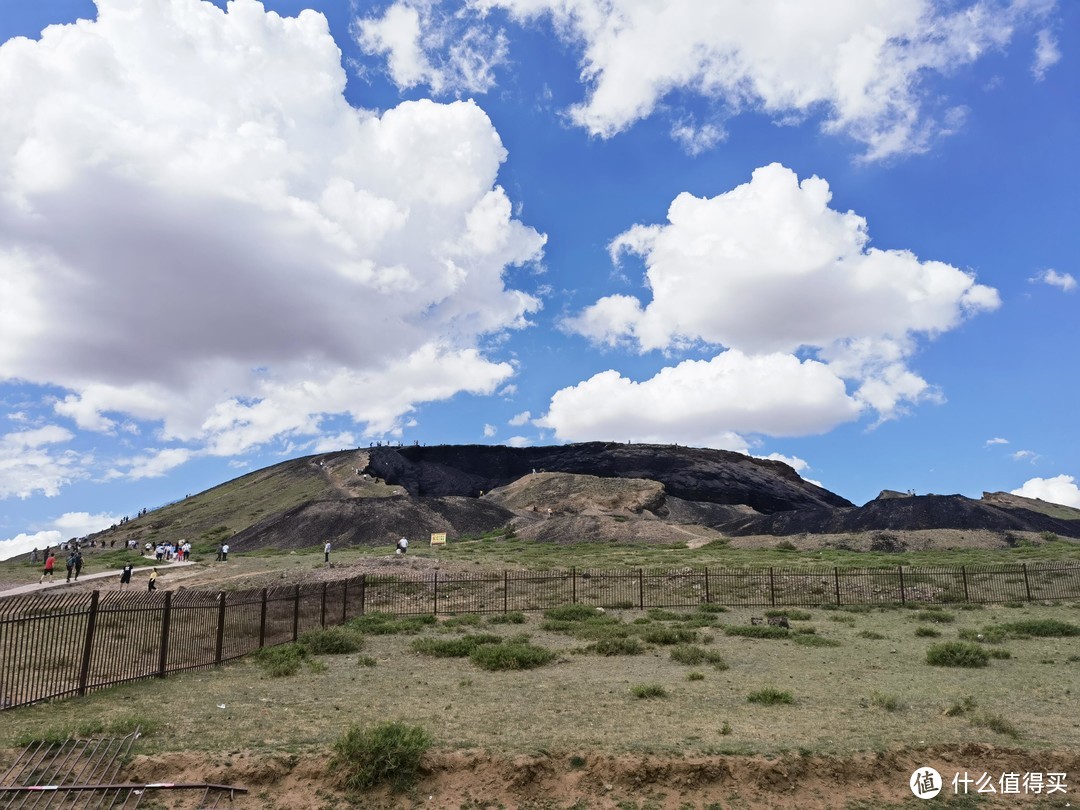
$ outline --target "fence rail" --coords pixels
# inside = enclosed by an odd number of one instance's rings
[[[235,592],[163,591],[150,594],[116,591],[0,598],[0,709],[47,699],[81,694],[115,684],[222,664],[265,647],[294,641],[307,630],[339,624],[373,610],[403,615],[535,611],[575,603],[615,609],[689,608],[705,602],[734,607],[799,607],[860,605],[1030,602],[1080,599],[1080,562],[947,567],[799,570],[775,568],[759,569],[683,568],[668,571],[575,569],[543,572],[510,572],[409,577],[371,575],[317,584]]]

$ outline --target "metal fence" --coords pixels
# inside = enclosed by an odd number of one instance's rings
[[[1064,563],[945,567],[797,570],[776,568],[758,569],[686,568],[664,571],[571,569],[567,571],[482,573],[473,575],[448,575],[437,572],[426,577],[367,576],[365,609],[401,614],[437,614],[530,611],[577,603],[612,609],[690,608],[704,602],[733,607],[796,607],[903,604],[992,603],[1080,599],[1080,563]]]
[[[264,647],[294,641],[306,630],[343,623],[370,610],[402,615],[535,611],[576,603],[612,609],[691,608],[703,603],[745,608],[921,604],[1026,602],[1080,599],[1080,562],[947,567],[794,570],[777,568],[757,569],[683,568],[668,571],[581,569],[446,575],[442,573],[415,577],[371,575],[319,584],[237,592],[169,591],[154,593],[112,592],[0,599],[0,707],[7,708],[49,698],[77,695],[114,684],[221,664]]]
[[[0,708],[9,708],[48,698],[66,697],[125,682],[218,665],[268,646],[294,641],[307,630],[342,623],[364,612],[364,576],[331,582],[235,592],[163,591],[153,593],[113,591],[72,594],[47,594],[0,599]]]

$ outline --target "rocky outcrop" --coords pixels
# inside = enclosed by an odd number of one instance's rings
[[[1080,537],[1080,521],[1062,520],[1022,507],[1002,507],[958,495],[927,495],[876,499],[859,508],[798,510],[731,521],[718,527],[726,534],[738,536],[758,535],[829,534],[855,533],[869,531],[906,531],[932,529],[988,530],[998,532],[1050,532],[1067,537]]]
[[[725,505],[743,505],[765,514],[792,510],[853,506],[848,500],[802,479],[790,466],[777,461],[765,460],[723,450],[662,445],[594,443],[558,446],[515,448],[502,446],[462,445],[379,447],[369,449],[369,463],[365,472],[388,483],[402,486],[413,496],[476,495],[507,485],[535,471],[570,473],[607,478],[645,479],[661,483],[668,495],[686,501]]]

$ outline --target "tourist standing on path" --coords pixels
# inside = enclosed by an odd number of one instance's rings
[[[222,561],[223,557],[223,548],[222,543],[219,542],[217,545],[217,552],[216,561]]]
[[[133,565],[129,562],[124,567],[121,574],[120,583],[121,587],[131,584],[131,577],[133,570]]]
[[[221,559],[223,562],[228,560],[227,559],[229,551],[229,545],[225,542],[221,547]]]
[[[327,541],[324,547],[324,560],[327,566],[329,566],[330,562],[331,542]]]
[[[44,564],[43,572],[39,580],[39,584],[41,584],[46,576],[52,577],[54,573],[55,561],[55,555],[51,552],[49,552]]]
[[[77,582],[83,566],[83,556],[79,550],[75,551],[74,570],[74,580]]]
[[[156,566],[152,570],[149,576],[148,587],[148,591],[155,591],[157,587],[157,582],[158,574]]]
[[[73,573],[75,567],[76,555],[75,551],[71,551],[66,558],[66,582],[70,583]]]

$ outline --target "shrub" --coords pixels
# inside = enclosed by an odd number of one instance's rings
[[[710,603],[702,603],[697,606],[697,612],[710,614],[728,612],[728,608],[722,605]]]
[[[671,660],[681,664],[692,665],[707,663],[714,665],[717,669],[724,670],[728,669],[728,665],[719,653],[691,645],[680,645],[673,648],[670,653]]]
[[[971,721],[974,725],[986,728],[1014,739],[1018,739],[1021,735],[1020,731],[1011,722],[999,715],[986,712],[981,712],[971,716]]]
[[[549,609],[544,612],[544,617],[548,619],[564,621],[584,621],[605,615],[594,607],[586,605],[576,604],[571,604]]]
[[[926,657],[927,663],[935,666],[964,667],[970,668],[987,666],[990,657],[985,649],[973,643],[961,641],[935,644],[928,649]]]
[[[724,628],[725,634],[731,636],[738,636],[752,638],[778,639],[789,638],[790,632],[787,628],[765,625],[751,625],[749,626],[729,626]]]
[[[339,626],[308,631],[299,636],[299,642],[313,654],[343,654],[358,651],[363,645],[363,636],[351,628]]]
[[[975,709],[977,704],[972,696],[966,696],[955,702],[944,712],[945,716],[961,716],[969,713]]]
[[[470,660],[481,668],[494,671],[532,669],[546,664],[555,659],[556,652],[524,642],[508,642],[500,644],[486,644],[476,647],[469,655]]]
[[[887,637],[883,635],[874,631],[864,630],[858,634],[860,637],[872,640],[883,640]]]
[[[705,675],[698,671],[690,671],[686,676],[688,681],[700,681],[705,679]]]
[[[307,648],[296,642],[283,645],[263,648],[256,652],[253,657],[257,664],[271,677],[283,677],[296,674],[301,668],[308,655]]]
[[[525,623],[525,615],[519,611],[514,611],[493,616],[488,619],[488,624],[521,624]]]
[[[399,618],[392,614],[381,612],[372,612],[350,620],[345,626],[362,633],[376,635],[415,634],[420,632],[426,627],[434,624],[438,621],[434,615],[427,615]]]
[[[650,619],[656,621],[678,621],[684,619],[686,615],[658,608],[651,608],[646,612],[646,616]]]
[[[1034,619],[1002,624],[1000,629],[1012,636],[1058,637],[1065,637],[1080,636],[1080,626],[1071,623],[1053,619]]]
[[[377,660],[370,656],[359,656],[357,663],[359,666],[370,667],[375,667],[377,664]]]
[[[997,626],[985,627],[982,631],[978,631],[971,629],[962,629],[958,631],[958,637],[963,640],[981,643],[997,644],[1006,640],[1008,635],[1002,627]]]
[[[870,700],[871,704],[888,712],[896,712],[904,710],[906,708],[898,696],[874,692],[871,696]]]
[[[636,655],[642,653],[645,649],[638,638],[627,637],[619,638],[612,638],[602,639],[589,646],[589,650],[598,654],[606,656],[625,655]]]
[[[793,630],[796,634],[808,635],[816,634],[816,627],[809,625],[796,626]]]
[[[749,702],[766,705],[792,704],[795,700],[790,692],[780,690],[770,687],[768,687],[752,693],[747,698]]]
[[[412,648],[419,653],[436,657],[468,657],[479,645],[490,644],[499,644],[502,640],[500,636],[491,634],[467,634],[458,638],[450,639],[441,639],[425,638],[415,639],[412,643]]]
[[[694,630],[661,626],[645,628],[640,635],[646,642],[663,645],[692,643],[698,641],[698,635]]]
[[[1011,653],[1007,650],[999,648],[992,648],[987,651],[990,657],[996,659],[1011,659]]]
[[[330,770],[341,773],[343,786],[348,790],[359,791],[387,782],[399,789],[406,786],[416,775],[421,758],[431,745],[430,735],[421,727],[388,721],[368,729],[353,726],[334,745],[334,753],[329,764]]]
[[[922,626],[916,628],[915,633],[916,637],[941,637],[941,632],[933,628]]]
[[[792,608],[784,609],[772,609],[764,611],[767,617],[778,617],[782,616],[786,617],[790,620],[806,621],[811,619],[812,615],[808,611]]]
[[[630,691],[633,696],[640,699],[645,699],[667,697],[667,690],[661,684],[639,684],[632,687]]]

